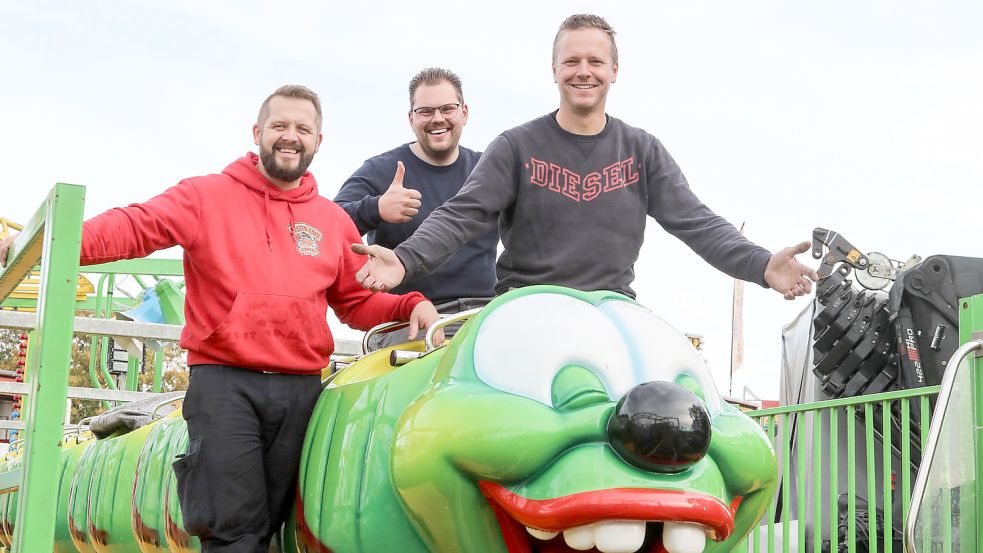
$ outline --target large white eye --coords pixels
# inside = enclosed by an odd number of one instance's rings
[[[688,389],[703,399],[712,417],[723,410],[720,397],[704,360],[686,337],[652,312],[638,305],[622,301],[605,301],[598,307],[618,328],[632,355],[632,365],[636,371],[635,377],[639,383],[658,380],[673,382]]]
[[[612,400],[617,400],[638,384],[657,380],[673,382],[689,389],[704,399],[712,416],[720,411],[719,399],[703,360],[684,336],[646,309],[625,301],[606,301],[598,307],[573,297],[559,294],[533,294],[514,299],[489,314],[478,331],[474,352],[474,364],[477,376],[489,386],[552,406],[551,386],[556,373],[567,365],[580,365],[595,373]]]
[[[475,343],[474,363],[477,376],[492,387],[552,406],[551,393],[553,378],[560,369],[568,365],[580,365],[594,372],[601,380],[612,399],[616,399],[632,386],[631,360],[620,330],[595,306],[572,297],[558,294],[533,294],[514,299],[489,314],[478,331]]]

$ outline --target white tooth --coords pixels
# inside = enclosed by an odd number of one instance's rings
[[[662,538],[663,546],[668,553],[703,553],[706,543],[706,530],[702,525],[690,523],[681,523],[665,522],[663,526]]]
[[[587,524],[589,525],[580,526],[568,529],[563,532],[564,542],[571,548],[575,550],[585,551],[594,547],[594,524]]]
[[[556,532],[550,532],[533,528],[526,527],[527,532],[532,536],[537,539],[544,541],[548,541],[556,537],[559,534]]]
[[[596,548],[603,553],[633,553],[641,548],[645,539],[646,527],[646,521],[635,521],[624,520],[620,521],[607,521],[595,523],[594,538]]]

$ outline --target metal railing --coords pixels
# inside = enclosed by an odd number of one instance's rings
[[[858,551],[860,541],[871,551],[902,551],[892,543],[901,526],[893,521],[907,511],[911,501],[912,482],[925,441],[931,398],[940,391],[937,386],[754,411],[747,413],[758,422],[772,443],[778,458],[781,481],[778,494],[758,528],[753,531],[739,551],[792,553],[801,552],[839,551],[842,545],[849,552]],[[863,526],[864,511],[868,513],[866,530]]]
[[[60,467],[60,439],[63,433],[63,421],[68,382],[72,329],[78,273],[84,193],[84,187],[58,183],[15,240],[7,257],[7,267],[0,269],[0,300],[6,298],[23,278],[41,261],[41,282],[37,304],[38,322],[36,332],[38,343],[36,350],[28,359],[25,378],[32,388],[25,403],[23,467],[18,487],[26,492],[19,495],[18,518],[15,529],[14,544],[17,551],[51,551],[53,547],[55,519],[59,480],[51,477]]]
[[[981,498],[974,498],[980,461],[973,453],[975,437],[974,412],[978,411],[973,402],[973,384],[977,379],[972,365],[962,363],[974,351],[979,358],[983,352],[983,334],[976,339],[967,342],[954,352],[947,365],[936,409],[938,414],[933,420],[928,436],[922,467],[915,481],[911,509],[907,511],[904,536],[906,550],[913,553],[935,550],[930,546],[937,545],[944,551],[977,551],[977,501]],[[932,504],[923,503],[929,490],[929,479],[937,480],[932,487],[935,491]],[[948,438],[957,443],[942,444],[944,428]],[[925,512],[921,511],[923,506],[931,507]]]

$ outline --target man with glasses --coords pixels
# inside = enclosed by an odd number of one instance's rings
[[[468,120],[468,106],[464,103],[461,80],[454,72],[440,68],[427,68],[413,77],[409,85],[410,107],[408,118],[417,140],[368,159],[341,187],[335,200],[352,218],[361,234],[367,234],[368,243],[394,249],[410,236],[433,211],[459,191],[479,159],[479,153],[459,145],[462,131]],[[475,228],[472,239],[463,242],[459,249],[439,268],[428,275],[396,287],[396,293],[417,291],[433,301],[440,313],[453,313],[483,305],[494,295],[496,250],[498,235],[493,223]],[[386,345],[402,341],[406,335],[394,333],[381,342]]]
[[[532,284],[556,284],[584,290],[612,290],[634,297],[630,284],[634,278],[633,266],[642,245],[647,215],[652,217],[712,265],[727,274],[774,289],[790,300],[810,292],[817,273],[794,258],[809,249],[808,241],[773,254],[747,240],[729,223],[715,214],[695,196],[677,165],[658,139],[605,113],[606,96],[618,73],[618,55],[613,30],[602,17],[582,14],[572,16],[563,22],[554,39],[552,69],[560,94],[559,110],[502,133],[489,146],[459,194],[433,213],[413,236],[391,251],[379,246],[352,245],[354,251],[370,255],[357,277],[364,288],[386,291],[403,280],[416,278],[438,267],[482,225],[498,220],[504,248],[497,266],[497,293]]]

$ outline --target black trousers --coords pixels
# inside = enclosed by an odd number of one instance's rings
[[[220,365],[196,365],[191,368],[189,388],[183,404],[183,415],[187,423],[189,438],[188,453],[174,463],[179,498],[186,530],[201,539],[203,553],[266,553],[272,536],[283,524],[294,498],[300,455],[309,419],[321,389],[319,375],[295,375],[255,371]]]

